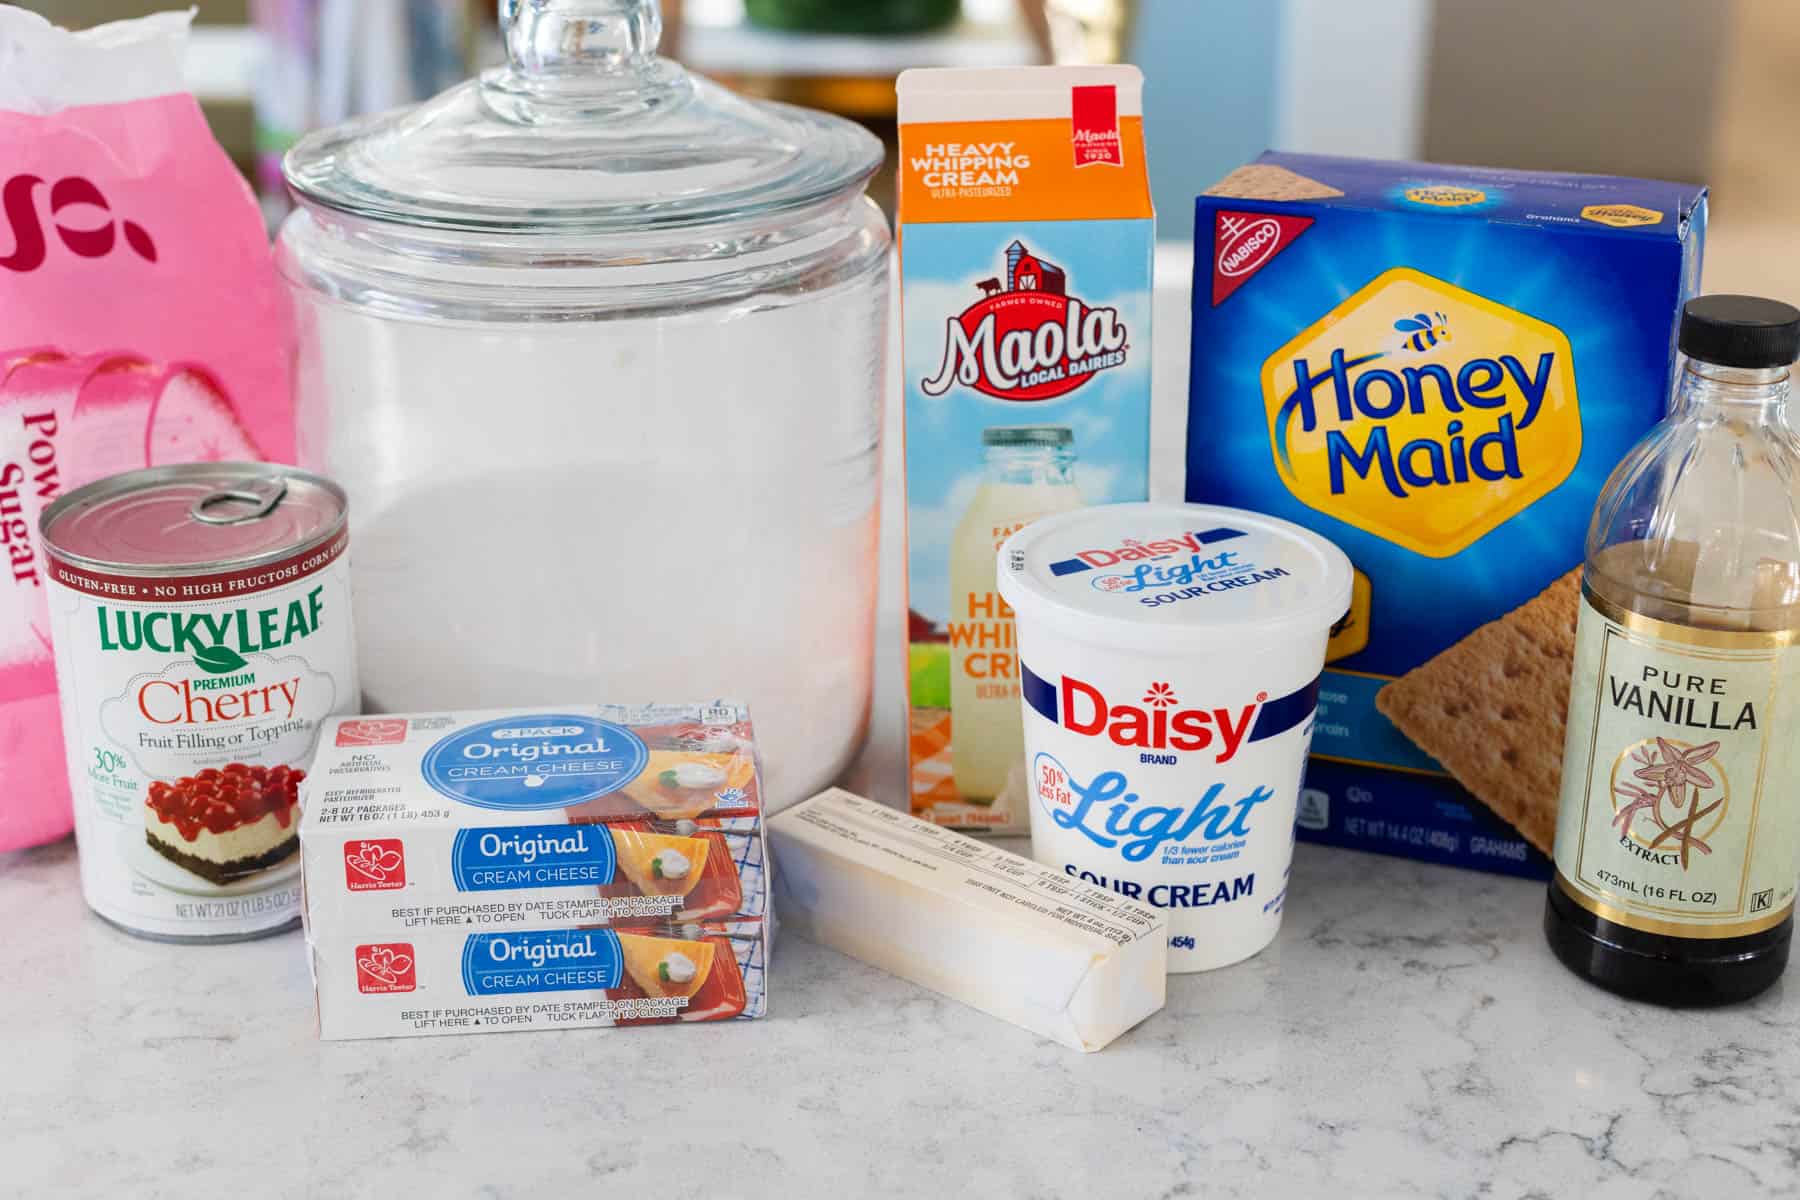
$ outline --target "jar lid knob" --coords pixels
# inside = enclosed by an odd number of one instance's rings
[[[675,102],[692,88],[679,68],[655,55],[662,28],[659,0],[498,0],[498,12],[507,52],[508,65],[482,75],[483,92],[491,108],[507,119],[532,124],[648,110]]]
[[[498,10],[509,62],[513,70],[532,75],[545,75],[573,69],[604,69],[642,62],[653,57],[662,31],[659,0],[499,0]]]

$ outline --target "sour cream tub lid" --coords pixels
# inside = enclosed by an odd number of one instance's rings
[[[1127,503],[1072,511],[1037,520],[1009,537],[998,552],[998,589],[1020,618],[1082,641],[1156,651],[1242,646],[1250,639],[1318,633],[1342,617],[1351,603],[1352,569],[1344,553],[1327,539],[1283,520],[1232,508],[1166,503]]]

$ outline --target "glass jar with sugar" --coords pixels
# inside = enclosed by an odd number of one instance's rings
[[[299,206],[280,232],[278,257],[299,309],[299,459],[344,484],[362,519],[355,584],[365,698],[373,709],[398,710],[639,696],[731,697],[749,702],[763,736],[771,807],[809,795],[847,765],[866,725],[871,683],[889,231],[862,188],[883,158],[878,139],[847,121],[802,109],[744,100],[654,54],[661,25],[656,0],[500,0],[508,63],[423,104],[321,131],[295,146],[284,167]]]

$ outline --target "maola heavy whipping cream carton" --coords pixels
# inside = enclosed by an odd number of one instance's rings
[[[323,1035],[327,1039],[731,1019],[763,1015],[768,903],[758,766],[750,721],[740,705],[718,702],[703,705],[559,706],[540,709],[344,718],[327,724],[304,788],[300,832],[306,927]]]
[[[1663,414],[1673,364],[1675,315],[1698,284],[1707,195],[1699,186],[1608,178],[1268,153],[1198,198],[1186,498],[1269,513],[1321,533],[1344,550],[1355,570],[1352,602],[1330,641],[1297,821],[1301,838],[1534,877],[1548,876],[1586,526],[1603,483],[1629,447]]]
[[[1018,662],[1011,611],[996,589],[995,554],[1001,541],[1039,516],[1104,502],[1145,498],[1147,490],[1150,379],[1150,298],[1154,229],[1141,119],[1141,74],[1133,67],[910,70],[899,78],[900,161],[899,198],[908,535],[907,562],[911,808],[921,818],[966,830],[1023,833],[1029,826]]]

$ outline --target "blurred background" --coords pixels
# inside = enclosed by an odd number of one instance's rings
[[[861,120],[893,145],[893,77],[909,65],[999,66],[1048,61],[1132,61],[1144,68],[1146,125],[1161,237],[1188,239],[1194,194],[1264,148],[1621,174],[1706,182],[1714,188],[1706,287],[1786,295],[1800,265],[1800,159],[1788,149],[1800,115],[1800,5],[1783,0],[1075,0],[664,0],[664,51],[742,91],[826,108]],[[500,57],[492,0],[200,0],[189,75],[222,142],[262,189],[272,221],[283,207],[275,165],[283,148],[308,127],[429,95]],[[25,6],[73,28],[171,7],[155,0],[27,0]],[[872,190],[890,204],[891,176]]]

